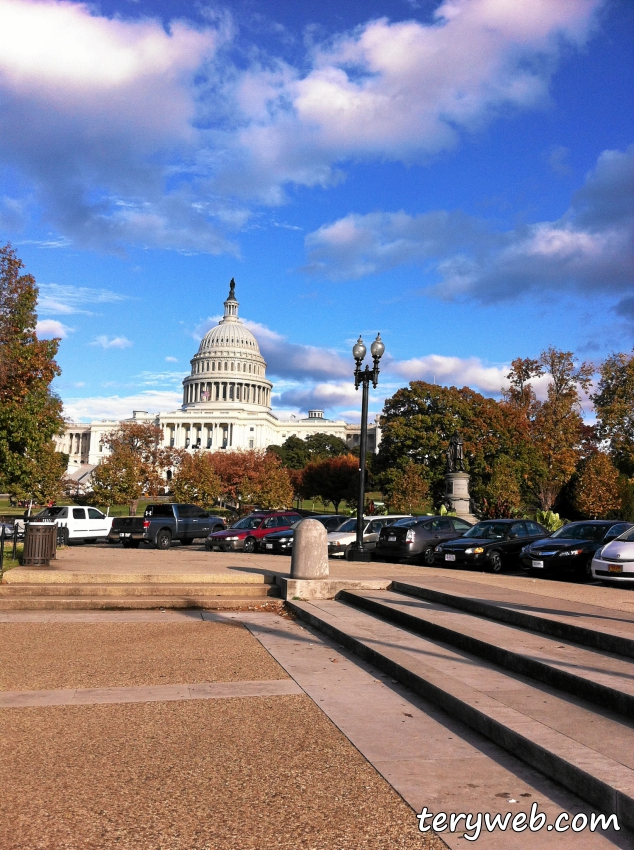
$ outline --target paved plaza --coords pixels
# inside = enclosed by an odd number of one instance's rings
[[[557,742],[563,735],[568,749],[630,771],[634,728],[617,701],[633,699],[627,660],[546,636],[554,624],[573,635],[602,631],[618,644],[634,639],[633,594],[628,590],[504,575],[378,563],[360,564],[330,561],[331,576],[340,580],[385,579],[393,590],[351,591],[347,599],[289,603],[272,611],[252,605],[224,610],[0,610],[0,711],[5,732],[0,743],[5,810],[13,814],[0,822],[0,846],[8,850],[110,848],[183,850],[393,848],[477,847],[481,850],[604,850],[634,847],[631,833],[484,832],[474,844],[458,833],[419,833],[416,815],[425,805],[434,811],[502,813],[527,810],[535,802],[551,821],[560,813],[589,814],[597,808],[444,708],[355,650],[347,638],[440,683],[435,690],[460,686],[464,705],[472,698],[504,712],[504,723],[518,722]],[[289,575],[289,557],[206,552],[200,548],[175,546],[166,552],[94,545],[67,547],[44,575],[45,581],[127,581],[136,576],[158,584],[189,576],[243,586]],[[464,640],[535,663],[552,676],[573,674],[616,701],[613,707],[596,707],[547,685],[501,669],[451,645],[451,629]],[[423,631],[405,631],[358,608],[355,593],[364,605],[381,606],[391,616],[416,618]],[[516,629],[527,616],[546,625],[542,637]],[[433,641],[433,629],[445,628],[450,643]],[[499,620],[477,620],[495,605]],[[440,604],[450,595],[458,608]],[[15,569],[9,579],[30,571]]]
[[[188,850],[250,848],[441,848],[441,842],[433,837],[421,839],[412,810],[240,622],[211,622],[198,614],[171,613],[63,615],[55,612],[46,623],[24,613],[0,625],[2,743],[4,816],[0,823],[0,845],[7,850],[30,848],[181,848]]]

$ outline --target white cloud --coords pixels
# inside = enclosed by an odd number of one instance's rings
[[[106,335],[97,336],[94,341],[88,344],[94,346],[98,346],[107,349],[125,349],[133,346],[133,342],[123,336],[119,337],[110,338]]]
[[[350,214],[330,224],[323,225],[304,239],[309,261],[302,271],[327,277],[335,280],[356,279],[369,274],[378,273],[405,263],[422,263],[447,252],[458,250],[475,242],[485,244],[492,241],[483,224],[460,212],[437,211],[413,216],[401,211],[393,213],[377,212],[364,215]]]
[[[214,28],[197,29],[175,20],[166,29],[159,20],[126,21],[99,15],[84,4],[51,0],[0,0],[0,89],[3,105],[0,115],[0,158],[31,180],[46,217],[65,235],[81,245],[116,246],[129,243],[217,251],[229,248],[212,219],[214,203],[209,194],[190,196],[186,186],[167,191],[164,184],[169,170],[173,178],[202,142],[193,125],[196,111],[195,76],[215,51],[220,37]],[[213,208],[211,218],[203,205]]]
[[[177,363],[178,361],[179,360],[175,357],[171,356],[166,356],[165,358],[165,362],[173,363]]]
[[[277,204],[285,199],[285,185],[328,186],[343,179],[342,165],[357,159],[422,161],[457,144],[462,133],[477,131],[505,110],[533,108],[546,100],[548,85],[564,43],[582,44],[601,0],[453,0],[438,7],[434,22],[373,20],[350,32],[338,33],[309,48],[295,67],[256,48],[242,52],[252,63],[236,62],[230,43],[235,28],[221,15],[215,25],[197,29],[181,21],[129,20],[101,15],[91,6],[60,0],[0,0],[0,160],[31,183],[33,206],[63,236],[82,246],[115,249],[128,245],[214,253],[239,253],[229,234],[243,227],[251,214],[239,197]],[[23,212],[20,199],[8,205],[6,215],[15,223]]]
[[[67,315],[71,314],[80,313],[91,315],[91,311],[81,308],[87,304],[97,304],[114,303],[127,300],[128,296],[104,289],[54,284],[39,284],[38,310],[47,312]]]
[[[432,354],[426,356],[400,361],[391,361],[386,364],[386,369],[391,373],[404,377],[409,381],[418,380],[446,385],[468,386],[489,394],[499,394],[508,383],[505,377],[509,370],[509,366],[486,365],[477,357],[466,358],[452,357]]]
[[[47,339],[54,338],[65,338],[68,334],[73,332],[74,329],[67,326],[59,321],[51,319],[43,319],[37,321],[36,328],[36,333],[39,338]]]
[[[579,44],[586,38],[593,14],[603,0],[516,0],[512,4],[498,0],[456,0],[438,7],[435,22],[373,20],[350,33],[340,34],[313,49],[308,72],[303,73],[279,61],[266,68],[254,67],[240,76],[235,93],[246,123],[237,133],[236,160],[229,184],[247,193],[256,190],[270,203],[281,202],[283,183],[324,186],[341,179],[335,164],[358,158],[419,161],[456,145],[462,132],[478,131],[505,108],[527,109],[543,103],[563,42]]]
[[[559,220],[539,222],[506,232],[495,232],[484,222],[457,212],[438,211],[415,216],[403,212],[391,213],[352,214],[322,227],[307,236],[305,242],[308,253],[307,271],[334,279],[358,278],[364,275],[383,272],[405,263],[423,264],[441,280],[433,289],[442,298],[469,296],[485,302],[512,298],[532,290],[543,289],[558,292],[565,288],[626,297],[634,285],[634,145],[624,151],[604,151],[581,189],[574,195],[569,209]],[[622,312],[628,313],[625,299]]]
[[[65,398],[64,403],[64,416],[73,421],[89,421],[93,419],[106,419],[119,420],[131,417],[133,410],[146,410],[150,412],[170,412],[176,410],[182,403],[182,394],[171,391],[150,390],[127,396],[99,396],[83,398]]]
[[[186,372],[156,372],[144,371],[135,376],[135,380],[146,386],[166,384],[181,384],[183,379],[188,373]]]

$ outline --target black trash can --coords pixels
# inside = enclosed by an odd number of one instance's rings
[[[50,560],[56,558],[57,525],[53,523],[30,522],[26,524],[24,546],[22,561],[22,566],[49,566]]]

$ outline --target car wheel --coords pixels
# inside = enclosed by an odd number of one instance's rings
[[[255,550],[255,546],[256,542],[254,538],[246,538],[244,545],[244,552],[249,553],[253,553]]]
[[[62,542],[64,546],[68,546],[69,544],[69,530],[66,526],[62,530],[61,539],[62,537]]]
[[[426,566],[435,566],[434,550],[434,546],[427,546],[423,552],[422,558],[423,562]]]
[[[592,573],[592,558],[587,560],[587,561],[580,572],[582,580],[591,581],[595,579]]]
[[[344,555],[345,560],[349,561],[351,560],[352,548],[352,543],[345,548]]]
[[[501,553],[495,551],[490,554],[489,559],[489,568],[491,572],[496,573],[500,573],[503,567]]]
[[[216,533],[224,530],[224,526],[222,525],[217,525],[213,527],[212,533]]]
[[[172,536],[170,530],[163,530],[158,533],[156,540],[156,548],[162,550],[166,550],[170,548],[171,544]]]

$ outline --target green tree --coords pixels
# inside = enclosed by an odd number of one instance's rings
[[[324,433],[309,434],[304,440],[296,436],[291,436],[280,446],[269,446],[267,452],[278,456],[284,466],[290,469],[301,470],[311,461],[348,454],[350,450],[345,441],[341,438]]]
[[[302,482],[303,495],[308,498],[319,498],[325,503],[331,502],[337,513],[340,503],[345,500],[353,503],[356,498],[356,491],[359,478],[359,460],[351,455],[338,455],[338,456],[310,462],[303,471]]]
[[[509,381],[509,387],[503,391],[503,399],[507,405],[518,410],[528,419],[534,415],[537,404],[536,396],[531,381],[543,374],[543,366],[540,361],[527,358],[517,358],[511,362],[511,370],[506,376]]]
[[[162,447],[163,437],[161,428],[150,423],[132,421],[121,423],[119,427],[104,435],[103,444],[110,453],[92,473],[93,498],[97,503],[105,505],[125,503],[129,505],[131,515],[135,514],[141,496],[156,496],[165,490],[167,470],[178,464],[181,454],[178,450]]]
[[[584,363],[579,366],[572,352],[561,351],[551,347],[541,353],[539,363],[550,378],[547,399],[538,407],[532,427],[532,433],[540,455],[541,470],[538,476],[535,489],[543,511],[551,509],[563,488],[571,479],[582,456],[582,445],[585,435],[581,412],[581,391],[589,389],[594,367]]]
[[[267,450],[268,454],[275,454],[286,468],[296,470],[302,470],[310,460],[309,452],[305,440],[295,436],[289,436],[281,446],[275,445],[269,446]]]
[[[305,443],[308,450],[310,460],[322,459],[332,457],[350,454],[350,449],[344,440],[338,437],[324,433],[317,433],[306,436]]]
[[[274,455],[264,454],[259,465],[253,470],[253,474],[244,478],[241,485],[241,500],[267,510],[275,510],[289,508],[292,504],[294,492],[289,472]]]
[[[483,501],[483,516],[494,518],[510,518],[521,513],[522,499],[522,494],[520,481],[521,477],[517,462],[506,456],[502,455],[494,459],[490,481],[486,489],[487,493]]]
[[[177,502],[190,503],[207,507],[213,505],[221,494],[222,486],[220,478],[215,470],[207,452],[197,451],[190,454],[184,452],[171,483],[171,487],[174,498]]]
[[[0,488],[14,498],[32,498],[38,501],[57,497],[61,491],[62,480],[68,457],[55,451],[53,437],[62,431],[63,424],[61,400],[51,391],[51,382],[61,371],[54,360],[60,340],[38,340],[35,329],[37,320],[36,307],[38,292],[34,277],[22,273],[23,265],[10,246],[0,247]]]
[[[578,510],[584,515],[592,519],[603,519],[618,516],[622,503],[621,489],[619,479],[619,472],[605,453],[596,451],[587,461],[580,472],[576,487],[576,502]]]
[[[410,462],[402,469],[398,469],[390,480],[389,487],[386,491],[386,499],[390,513],[424,514],[428,512],[431,506],[431,501],[429,495],[429,486],[420,467],[414,463]]]
[[[479,502],[486,497],[495,459],[502,454],[517,462],[518,475],[524,480],[525,469],[529,468],[531,447],[517,411],[467,388],[444,387],[415,380],[386,401],[382,418],[382,440],[373,470],[381,486],[387,489],[391,478],[397,469],[404,469],[410,461],[420,467],[429,485],[433,503],[438,507],[444,500],[445,488],[446,454],[450,438],[458,429],[464,441],[465,464],[471,476],[471,491],[475,500]]]
[[[600,379],[595,393],[591,396],[597,416],[597,432],[599,438],[608,442],[609,452],[616,467],[630,478],[634,478],[634,350],[632,354],[616,353],[607,358],[600,367]]]

